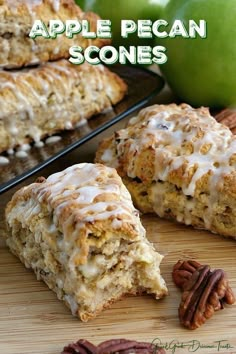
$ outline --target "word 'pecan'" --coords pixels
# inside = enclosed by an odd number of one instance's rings
[[[132,354],[166,354],[165,350],[158,347],[150,343],[139,342],[131,340],[122,339],[118,339],[110,340],[103,342],[97,346],[93,345],[93,344],[86,340],[81,339],[78,342],[71,344],[64,348],[63,352],[60,354]]]
[[[176,265],[174,266],[172,275],[175,283],[183,292],[181,302],[179,308],[179,316],[181,324],[190,329],[196,329],[206,322],[214,313],[216,311],[223,309],[223,303],[232,304],[236,301],[232,290],[229,285],[227,277],[225,273],[222,269],[217,269],[212,271],[208,265],[202,265],[195,261],[178,261]]]

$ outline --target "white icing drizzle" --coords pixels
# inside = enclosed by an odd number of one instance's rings
[[[26,151],[22,151],[20,150],[16,152],[15,155],[17,158],[27,158],[28,156],[27,152]]]
[[[50,136],[52,137],[48,137],[45,141],[46,142],[44,143],[48,145],[53,144],[61,140],[61,137],[59,136]]]
[[[24,14],[28,15],[29,19],[27,19],[27,23],[33,24],[35,20],[39,19],[41,10],[39,6],[43,7],[47,7],[51,9],[55,14],[56,18],[60,18],[60,13],[57,13],[60,11],[61,1],[59,0],[16,0],[5,0],[2,5],[6,5],[10,14],[11,12],[13,16],[21,16],[22,11],[19,9],[24,8]],[[28,40],[31,42],[32,58],[29,63],[31,65],[40,64],[40,59],[37,54],[38,50],[40,49],[35,41],[31,39]],[[59,53],[63,39],[63,36],[59,36],[57,40],[58,45],[53,52],[55,56]],[[10,54],[10,49],[8,40],[3,39],[2,45],[3,49],[6,53]],[[17,37],[20,33],[20,27],[18,23],[10,25],[12,26],[12,30]],[[14,63],[12,66],[7,63],[1,63],[0,67],[7,66],[9,70],[9,68],[14,68]]]
[[[120,190],[123,186],[114,182],[114,178],[109,181],[109,183],[99,181],[100,177],[100,169],[104,174],[104,168],[106,173],[113,173],[112,169],[103,166],[99,168],[98,166],[91,164],[81,164],[70,167],[62,172],[57,173],[51,176],[47,180],[47,186],[50,191],[50,200],[52,204],[55,198],[61,198],[61,204],[57,207],[55,211],[58,218],[66,206],[71,203],[71,198],[73,195],[73,199],[76,204],[80,205],[80,213],[87,215],[86,220],[83,221],[90,221],[95,218],[97,220],[107,219],[111,215],[119,215],[125,212],[126,216],[129,216],[129,212],[134,210],[130,196],[126,189],[124,189],[122,195]],[[98,197],[105,194],[115,194],[119,201],[118,203],[111,201],[107,202],[103,201],[93,202]],[[39,193],[41,197],[44,195],[45,189],[43,187],[43,191]],[[110,206],[114,206],[115,210],[106,210]],[[62,202],[65,198],[66,202]],[[125,202],[124,205],[120,202]],[[75,193],[77,196],[75,199]]]
[[[42,5],[43,1],[41,0],[16,0],[18,1],[12,0],[5,0],[10,9],[11,9],[12,13],[18,15],[17,10],[20,5],[23,5],[27,7],[29,14],[32,19],[32,24],[36,18],[35,6],[36,7]]]
[[[53,51],[53,54],[56,55],[58,54],[60,50],[59,46],[57,47],[55,47]]]
[[[17,103],[19,103],[18,108],[18,110],[22,111],[25,110],[28,114],[29,118],[32,119],[34,118],[34,114],[33,111],[32,106],[29,101],[27,97],[16,87],[14,83],[8,82],[4,83],[0,86],[1,91],[7,88],[11,90],[13,94],[16,98],[17,99]],[[14,126],[12,129],[12,133],[14,128],[16,129],[14,132],[16,135],[17,133],[17,127]],[[4,117],[4,112],[3,112],[1,113],[0,114],[0,118]],[[1,100],[1,101],[5,99],[4,96]]]
[[[14,155],[14,149],[8,149],[7,152],[8,155]]]
[[[43,141],[39,141],[34,144],[34,145],[36,148],[40,148],[44,146],[45,145]]]
[[[46,114],[48,106],[52,107],[52,114],[55,119],[47,123],[49,128],[54,129],[57,118],[65,127],[65,129],[73,129],[76,124],[69,121],[65,111],[61,110],[61,104],[63,104],[68,96],[68,92],[73,92],[82,80],[86,98],[90,96],[92,101],[97,98],[91,96],[91,85],[85,85],[85,77],[87,70],[92,70],[91,77],[91,82],[96,92],[96,88],[103,89],[108,89],[102,86],[101,72],[102,67],[97,68],[92,68],[85,63],[82,70],[78,70],[66,60],[61,60],[57,62],[48,62],[36,68],[27,68],[19,70],[5,71],[0,71],[0,119],[3,123],[3,126],[9,135],[9,141],[8,148],[12,149],[23,141],[18,138],[22,135],[23,126],[27,125],[27,134],[33,142],[39,143],[43,134],[42,129],[38,127],[37,117],[40,110]],[[76,126],[79,127],[87,123],[81,108],[80,100],[77,102],[74,98],[74,103],[80,114],[80,120]],[[47,143],[54,143],[60,139],[54,137],[48,139]]]
[[[18,133],[18,128],[14,125],[10,124],[13,122],[9,122],[9,132],[14,136],[16,136]]]
[[[88,123],[86,119],[82,119],[77,123],[76,123],[75,127],[78,128],[79,128],[84,125]]]
[[[34,123],[35,119],[35,112],[38,106],[41,106],[46,111],[51,95],[54,96],[58,104],[62,103],[66,94],[73,89],[74,81],[80,79],[80,73],[75,70],[71,71],[71,65],[64,60],[59,63],[46,63],[38,68],[30,69],[23,69],[20,71],[0,72],[0,104],[1,108],[0,115],[0,120],[2,120],[6,130],[10,133],[11,140],[9,143],[11,149],[16,145],[17,137],[19,130],[19,115],[22,122],[27,119],[29,119],[33,122],[29,126],[29,135],[35,142],[39,142],[42,134],[41,130],[37,126],[37,122]],[[35,86],[31,84],[33,78],[36,82]],[[67,129],[71,129],[71,126],[67,122]],[[6,100],[6,90],[8,96]],[[57,114],[61,114],[59,110]],[[66,74],[67,79],[64,78]]]
[[[9,159],[3,156],[0,156],[0,166],[2,166],[6,165],[10,163]]]
[[[65,124],[65,129],[69,130],[73,129],[73,126],[71,122],[70,121],[66,121]]]
[[[37,195],[37,198],[41,203],[46,196],[47,200],[47,206],[50,212],[53,211],[53,222],[60,228],[64,236],[61,246],[66,253],[71,255],[71,271],[73,271],[75,262],[72,260],[77,257],[80,251],[78,240],[79,235],[88,235],[90,231],[90,227],[95,221],[111,219],[111,227],[115,229],[119,228],[121,220],[130,224],[137,230],[137,237],[141,237],[145,232],[139,220],[138,214],[134,207],[129,193],[122,183],[119,177],[115,174],[113,169],[100,165],[96,165],[85,163],[83,164],[75,165],[68,168],[64,171],[51,175],[44,183],[35,185],[31,192]],[[67,250],[76,242],[78,247],[72,252]],[[84,247],[83,243],[80,247]]]
[[[69,167],[64,171],[54,174],[42,183],[35,183],[21,190],[22,195],[29,196],[27,201],[20,199],[20,208],[17,202],[7,216],[7,221],[14,229],[16,220],[21,223],[22,227],[30,228],[35,236],[35,241],[43,244],[42,248],[47,249],[44,253],[45,264],[50,255],[54,245],[56,244],[54,256],[57,260],[56,264],[51,266],[49,257],[48,268],[52,267],[52,272],[55,276],[59,288],[64,290],[58,294],[69,304],[73,314],[77,314],[79,301],[91,297],[92,307],[94,303],[94,294],[103,297],[103,293],[98,289],[103,289],[111,284],[111,276],[109,272],[113,267],[122,263],[122,273],[119,269],[112,275],[122,279],[117,282],[121,287],[124,282],[136,287],[138,282],[141,288],[145,288],[149,291],[156,294],[157,298],[166,293],[166,286],[160,275],[159,266],[163,257],[157,253],[145,237],[145,231],[141,225],[138,215],[132,204],[131,197],[114,170],[103,165],[82,164]],[[84,262],[77,262],[81,252],[84,257]],[[96,256],[93,252],[94,238],[96,242]],[[29,266],[36,268],[37,264],[29,261]],[[96,223],[102,217],[103,223]],[[34,223],[31,218],[37,215]],[[129,230],[137,231],[130,235]],[[50,214],[54,214],[54,222],[52,219]],[[128,270],[132,266],[132,274]],[[123,225],[123,230],[118,229]],[[27,255],[24,262],[28,261]],[[42,217],[38,219],[40,213]]]
[[[29,7],[32,12],[32,10],[33,7],[38,6],[42,4],[42,0],[16,0],[18,1],[12,0],[5,0],[6,3],[12,8],[16,8],[20,5],[18,4],[24,4],[28,6],[26,7]]]
[[[53,84],[53,92],[57,98],[59,104],[63,101],[63,95],[60,89],[63,89],[65,93],[72,88],[75,77],[79,79],[79,74],[76,70],[72,72],[70,66],[66,61],[62,60],[60,64],[50,63],[45,64],[36,69],[24,69],[20,71],[4,72],[0,73],[0,92],[7,89],[11,90],[11,94],[15,96],[16,100],[12,100],[12,107],[15,112],[26,111],[31,119],[34,120],[34,112],[33,112],[31,96],[35,97],[39,105],[46,107],[47,105],[47,96],[50,92],[49,91],[50,83]],[[8,107],[4,104],[4,100],[0,95],[0,101],[2,108],[0,114],[0,119],[6,115]],[[32,80],[32,74],[41,86],[41,90],[29,83],[28,79]],[[68,76],[66,81],[62,74]],[[59,82],[59,87],[55,84]]]
[[[166,106],[153,106],[143,109],[138,116],[131,119],[128,128],[118,132],[118,140],[116,145],[117,155],[114,157],[114,150],[109,146],[100,159],[111,166],[115,166],[125,152],[126,158],[126,163],[125,167],[128,176],[132,178],[138,177],[135,161],[137,156],[141,150],[149,147],[155,151],[155,169],[153,177],[154,182],[159,180],[171,182],[171,173],[183,166],[186,166],[185,173],[183,177],[181,187],[184,195],[193,197],[195,196],[196,186],[203,176],[209,175],[209,199],[208,208],[204,215],[204,221],[207,228],[210,228],[213,212],[219,197],[219,192],[224,181],[224,177],[236,172],[236,164],[232,163],[232,157],[236,155],[236,139],[229,129],[216,122],[214,118],[210,116],[208,110],[203,108],[196,110],[187,105],[178,106],[174,105],[170,105],[167,109]],[[163,204],[165,191],[164,189],[154,185],[152,191],[152,196],[156,211],[162,217],[164,213],[164,208]],[[178,220],[190,224],[191,222],[191,216],[190,212],[193,206],[190,202],[185,206],[185,215],[177,215]],[[189,182],[189,173],[194,167],[195,170]],[[187,150],[186,145],[191,146]]]
[[[122,224],[122,221],[120,220],[114,219],[112,222],[112,226],[114,229],[118,229],[121,228]]]
[[[106,149],[101,157],[102,161],[106,162],[104,163],[111,161],[113,157],[113,151],[110,149]]]
[[[16,10],[20,4],[23,4],[27,6],[29,12],[31,17],[34,19],[35,17],[35,7],[39,6],[43,4],[43,1],[41,0],[5,0],[9,7],[14,10],[16,11]],[[54,12],[58,12],[60,8],[60,0],[48,0],[48,1],[51,5]]]
[[[52,0],[50,1],[52,5],[54,11],[57,12],[60,10],[60,0]]]
[[[32,147],[28,144],[24,144],[20,146],[18,150],[19,151],[25,151],[25,152],[30,150],[31,148]]]
[[[114,112],[114,110],[113,106],[110,106],[106,108],[100,113],[103,114],[107,114],[113,112]]]

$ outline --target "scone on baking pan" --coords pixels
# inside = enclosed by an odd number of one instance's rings
[[[43,137],[51,135],[64,129],[72,129],[77,124],[106,109],[111,107],[122,99],[126,93],[127,87],[124,81],[117,75],[101,65],[94,66],[87,63],[77,66],[71,64],[66,60],[46,63],[36,68],[20,70],[21,71],[0,71],[0,152],[13,148],[32,141],[37,142]]]
[[[85,20],[89,21],[91,31],[96,31],[96,25],[99,18],[95,13],[85,13],[75,4],[74,0],[16,0],[0,0],[0,67],[9,68],[18,68],[24,66],[33,65],[45,62],[69,57],[69,47],[76,45],[86,49],[90,44],[100,47],[109,43],[109,40],[96,38],[91,40],[83,37],[80,33],[72,38],[67,38],[63,33],[53,40],[40,37],[32,39],[28,37],[35,20],[41,20],[47,25],[50,20],[60,20],[64,23],[68,20],[76,20],[80,21]]]
[[[180,222],[227,236],[236,237],[236,138],[228,128],[218,123],[211,117],[207,108],[195,109],[185,104],[179,105],[172,104],[168,105],[155,105],[144,109],[135,117],[131,119],[126,129],[118,131],[102,142],[97,152],[96,161],[116,168],[132,196],[135,205],[144,213],[155,212],[161,217],[173,218]]]
[[[72,166],[61,172],[52,175],[47,179],[43,179],[19,190],[13,197],[6,209],[6,219],[9,230],[7,237],[7,243],[13,253],[20,258],[27,268],[32,268],[39,279],[43,279],[46,283],[70,308],[73,314],[79,316],[83,322],[94,317],[113,302],[128,294],[136,294],[143,292],[153,294],[157,300],[167,294],[167,289],[159,268],[162,257],[147,240],[137,211],[134,207],[129,193],[115,170],[100,164],[92,164],[86,163]]]

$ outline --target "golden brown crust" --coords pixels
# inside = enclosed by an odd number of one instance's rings
[[[90,21],[91,27],[91,31],[96,31],[96,24],[99,17],[93,13],[85,13],[77,6],[73,0],[36,0],[35,2],[31,0],[22,0],[18,1],[10,0],[2,0],[0,3],[0,67],[17,68],[24,66],[33,65],[44,62],[56,60],[69,57],[69,48],[74,45],[77,45],[85,48],[92,44],[101,47],[111,42],[106,39],[89,39],[83,38],[80,34],[71,39],[63,35],[58,36],[55,40],[38,37],[31,39],[29,34],[35,20],[40,18],[46,25],[51,19],[55,20],[59,19],[63,22],[70,19],[85,20]]]
[[[65,60],[45,64],[33,69],[26,69],[16,72],[12,72],[0,71],[0,103],[1,107],[0,118],[0,152],[19,146],[27,142],[35,141],[36,142],[43,137],[48,136],[65,129],[73,129],[80,122],[104,110],[109,108],[118,102],[124,97],[127,87],[123,80],[114,73],[101,65],[97,66],[93,66],[86,63],[79,66],[74,65]]]
[[[155,212],[162,217],[174,218],[181,222],[227,236],[236,237],[236,151],[236,138],[229,129],[218,123],[209,115],[209,111],[205,108],[194,109],[187,105],[183,104],[179,106],[173,104],[168,106],[158,105],[149,107],[141,111],[137,117],[133,118],[127,128],[117,132],[111,137],[101,143],[96,156],[96,161],[116,168],[131,193],[137,207],[144,212]]]
[[[163,257],[157,253],[147,239],[137,211],[132,204],[131,198],[121,179],[115,170],[99,164],[79,164],[30,185],[19,190],[8,204],[6,210],[6,218],[9,231],[7,235],[7,243],[11,250],[28,268],[32,268],[39,279],[43,279],[52,290],[56,292],[58,298],[64,301],[71,310],[74,315],[79,315],[83,322],[94,317],[113,302],[127,294],[136,294],[141,290],[153,295],[158,299],[167,294],[167,288],[160,274],[160,263]]]

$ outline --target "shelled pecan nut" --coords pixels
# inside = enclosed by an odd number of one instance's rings
[[[97,346],[95,346],[91,343],[86,340],[80,340],[73,344],[68,345],[61,354],[132,354],[166,354],[165,350],[154,345],[150,343],[138,342],[133,340],[119,339],[114,339],[103,342]]]
[[[222,110],[222,111],[215,115],[216,120],[222,124],[226,125],[229,129],[230,128],[233,133],[236,134],[236,109],[230,109],[229,108]]]
[[[214,313],[216,311],[223,309],[223,303],[232,304],[236,301],[232,290],[229,285],[227,277],[225,273],[222,269],[217,269],[212,271],[208,265],[202,265],[195,261],[178,261],[176,265],[174,266],[172,275],[175,284],[183,290],[181,302],[179,308],[179,317],[182,325],[190,329],[196,329],[206,322]]]
[[[180,288],[183,289],[185,283],[191,278],[193,274],[201,265],[201,264],[193,260],[185,261],[180,261],[180,260],[174,265],[172,275],[174,283]]]
[[[64,348],[61,354],[97,354],[97,347],[88,341],[83,339],[82,339],[74,343],[70,344]]]
[[[131,340],[121,339],[114,339],[116,340],[112,340],[106,341],[98,345],[98,354],[132,354],[164,354],[165,352],[164,350],[153,345],[151,343],[139,342]]]

